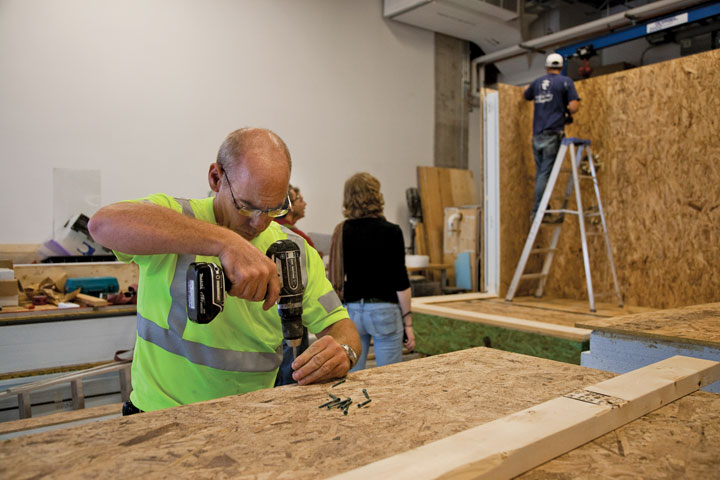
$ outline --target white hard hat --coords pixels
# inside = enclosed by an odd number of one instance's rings
[[[563,57],[559,54],[553,53],[548,55],[546,59],[545,66],[547,68],[563,68]]]

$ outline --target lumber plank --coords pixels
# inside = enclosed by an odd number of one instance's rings
[[[720,363],[688,357],[677,356],[532,407],[500,419],[401,454],[378,461],[331,478],[338,480],[364,480],[370,478],[420,479],[451,478],[512,478],[694,391],[720,378]]]
[[[497,298],[496,294],[476,292],[472,292],[466,293],[445,295],[441,295],[412,298],[412,304],[417,305],[438,304],[456,301],[465,301],[485,299],[493,298]]]
[[[591,330],[511,317],[477,312],[470,312],[457,309],[430,304],[413,304],[412,308],[414,312],[427,314],[473,322],[481,323],[522,331],[549,335],[581,342],[589,340],[590,336]]]
[[[101,307],[108,306],[108,300],[81,293],[78,293],[75,298],[77,300],[84,304],[89,305],[93,307]]]

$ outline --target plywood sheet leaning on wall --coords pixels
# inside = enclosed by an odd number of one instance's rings
[[[449,207],[478,204],[477,194],[472,171],[463,169],[428,167],[418,167],[417,172],[422,205],[423,221],[425,228],[428,252],[431,263],[443,263],[443,237],[444,211],[445,207]]]
[[[720,142],[716,139],[720,126],[720,79],[716,74],[720,67],[720,51],[715,50],[670,61],[576,82],[582,108],[575,116],[575,122],[566,129],[567,135],[590,139],[601,164],[599,183],[620,282],[627,303],[662,308],[670,308],[720,300],[720,276],[711,274],[720,270],[720,214]],[[531,152],[532,104],[522,99],[522,88],[502,86],[500,90],[501,222],[501,284],[506,291],[528,231],[535,170]],[[572,218],[566,222],[546,288],[546,296],[586,298],[577,222]],[[607,291],[612,289],[599,237],[590,243],[595,291]],[[516,151],[521,138],[527,147],[519,155]]]

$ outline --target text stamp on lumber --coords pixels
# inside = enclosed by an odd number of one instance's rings
[[[407,452],[381,460],[332,478],[346,480],[374,478],[419,479],[512,478],[696,390],[702,386],[720,379],[720,363],[706,360],[677,356],[583,389],[584,391],[566,395]]]

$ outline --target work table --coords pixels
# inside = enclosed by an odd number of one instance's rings
[[[287,386],[185,406],[11,439],[0,443],[0,476],[7,478],[28,478],[50,475],[54,478],[228,478],[325,478],[418,447],[615,376],[608,372],[481,347],[353,373],[340,385]],[[720,459],[720,396],[697,391],[525,474],[525,478],[603,476],[708,478],[716,474]],[[329,399],[328,393],[355,401],[345,416],[338,409],[317,408]],[[355,405],[364,399],[363,387],[374,401],[361,409]]]

